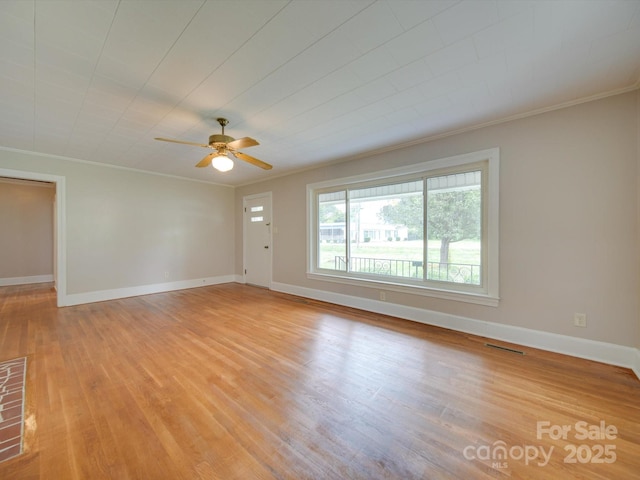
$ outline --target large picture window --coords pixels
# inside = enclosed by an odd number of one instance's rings
[[[309,217],[309,276],[320,279],[430,295],[496,306],[498,297],[497,255],[498,171],[499,153],[497,149],[428,162],[409,167],[317,184],[308,185]]]

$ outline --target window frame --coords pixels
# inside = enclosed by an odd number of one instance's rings
[[[307,184],[307,278],[314,280],[327,281],[388,291],[395,291],[497,307],[499,300],[499,165],[500,158],[499,147],[434,160],[406,166],[349,177]],[[318,200],[320,193],[324,193],[370,186],[387,185],[429,177],[475,170],[482,164],[485,165],[482,176],[482,281],[480,286],[468,284],[431,280],[418,280],[399,277],[385,277],[377,275],[323,269],[317,268],[319,251]],[[349,207],[347,194],[347,209]]]

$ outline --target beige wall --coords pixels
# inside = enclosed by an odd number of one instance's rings
[[[638,92],[632,92],[444,138],[393,152],[316,169],[236,189],[236,235],[240,243],[242,238],[241,206],[244,195],[267,191],[273,191],[273,222],[278,232],[273,239],[273,282],[373,299],[378,299],[378,290],[312,280],[306,278],[306,184],[436,159],[493,147],[501,148],[500,198],[500,305],[496,308],[387,291],[387,301],[400,304],[482,320],[634,347],[640,335],[638,299],[639,284],[638,257]],[[573,326],[573,312],[587,313],[589,328],[581,329]],[[239,274],[242,268],[242,250],[236,250],[235,272]]]
[[[640,278],[640,89],[636,91],[636,106],[637,116],[636,120],[637,138],[637,178],[638,192],[637,199],[638,197],[637,216],[637,234],[639,239],[637,243],[638,251],[638,275]],[[640,313],[639,311],[637,323],[637,336],[636,347],[640,350]],[[640,284],[637,295],[640,300]]]
[[[53,275],[53,204],[55,191],[53,185],[44,183],[19,181],[0,178],[0,279]]]
[[[66,177],[67,294],[73,294],[229,275],[233,274],[234,237],[233,226],[234,197],[232,188],[162,176],[12,151],[0,151],[0,168],[62,176]]]

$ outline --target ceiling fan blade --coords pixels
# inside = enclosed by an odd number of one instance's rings
[[[237,139],[231,142],[229,142],[226,146],[231,149],[234,150],[255,146],[260,144],[255,139],[248,137],[242,137],[244,138]]]
[[[241,152],[233,152],[233,155],[242,160],[252,164],[266,170],[272,169],[272,165],[250,156],[245,154]]]
[[[210,148],[209,145],[205,144],[201,144],[192,142],[177,140],[158,137],[154,138],[156,140],[175,143],[182,144],[197,146],[201,147]]]
[[[195,166],[200,168],[209,166],[211,163],[213,158],[219,155],[218,151],[211,153],[204,157],[201,161],[196,164],[197,165]]]

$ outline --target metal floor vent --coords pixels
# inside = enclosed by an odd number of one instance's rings
[[[521,355],[525,355],[525,352],[523,351],[518,350],[498,345],[489,343],[485,343],[485,346],[505,351],[518,354]]]

